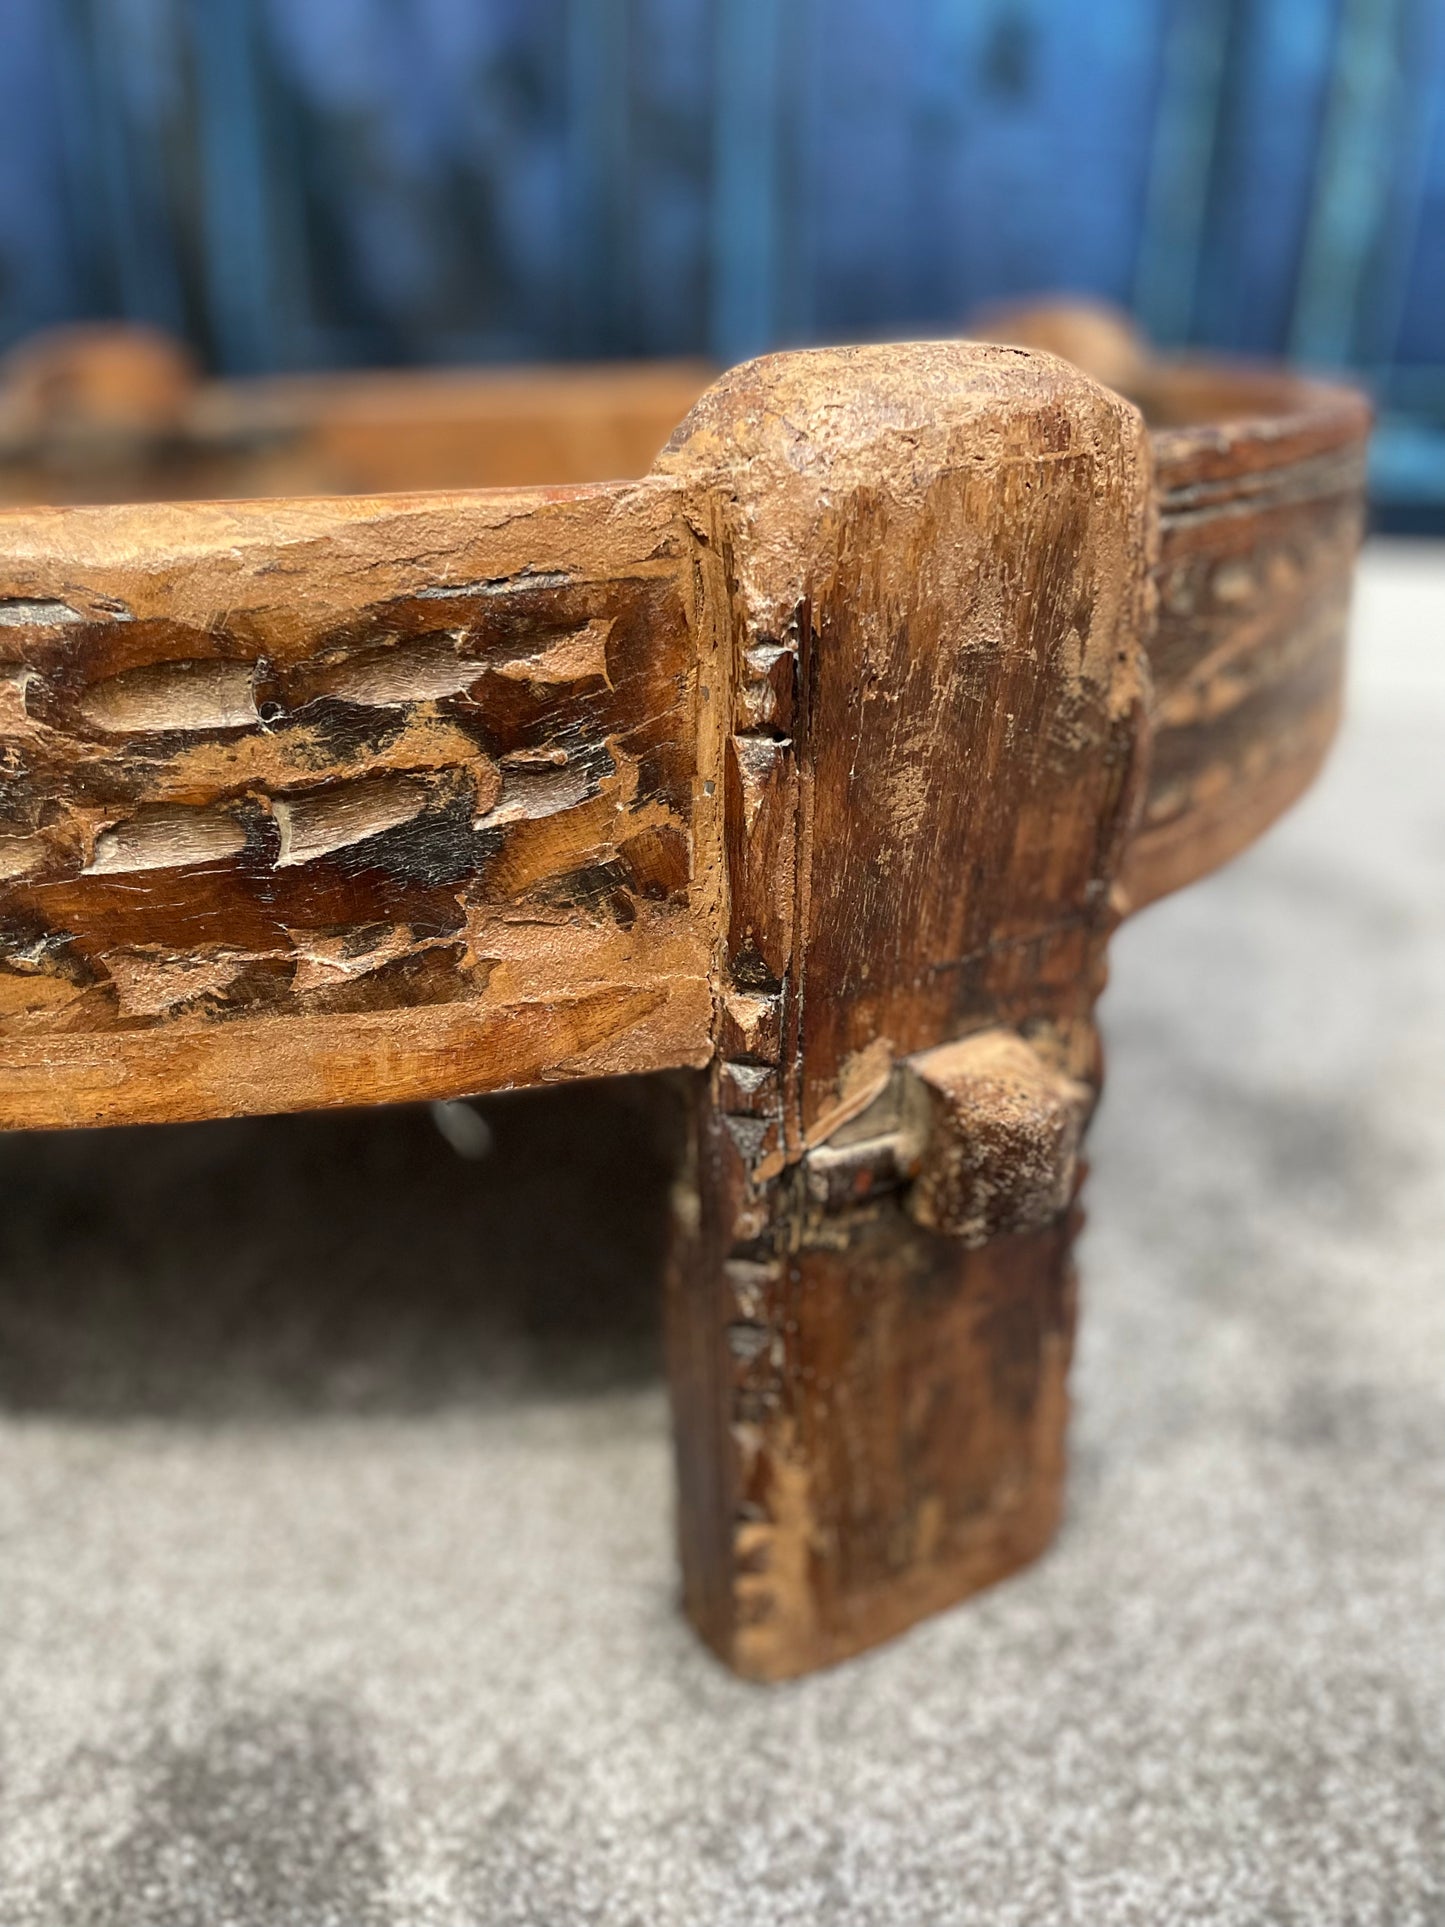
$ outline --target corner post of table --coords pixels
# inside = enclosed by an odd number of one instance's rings
[[[1117,909],[1113,887],[1140,795],[1147,712],[1145,669],[1153,515],[1148,440],[1131,406],[1050,355],[944,342],[779,355],[734,370],[703,397],[658,464],[684,483],[715,652],[702,728],[716,730],[714,804],[724,886],[718,895],[715,1061],[698,1082],[666,1306],[686,1607],[708,1644],[745,1676],[782,1678],[843,1658],[1018,1567],[1046,1545],[1060,1512],[1081,1136],[1100,1078],[1092,1014]]]

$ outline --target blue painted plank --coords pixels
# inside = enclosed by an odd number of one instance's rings
[[[948,330],[981,300],[1059,286],[1130,296],[1162,338],[1358,359],[1404,424],[1380,473],[1419,493],[1435,442],[1404,431],[1445,421],[1445,21],[1438,0],[6,0],[0,78],[0,342],[61,314],[132,313],[187,329],[226,365],[689,352],[735,357],[779,342]]]
[[[1160,38],[1155,0],[1117,0],[1111,7],[1052,7],[1043,0],[995,0],[981,7],[951,3],[933,8],[934,28],[920,50],[922,70],[951,76],[951,103],[937,80],[917,88],[927,112],[916,117],[916,177],[938,175],[934,232],[909,237],[918,256],[929,246],[937,256],[929,302],[918,321],[953,326],[979,302],[1044,290],[1075,290],[1127,301],[1133,269],[1160,62]]]
[[[70,219],[72,183],[84,193],[84,171],[66,151],[63,130],[62,71],[55,42],[57,23],[54,0],[7,0],[4,59],[0,61],[0,349],[38,325],[86,312],[94,299],[89,267],[89,234]]]
[[[568,0],[566,55],[567,89],[566,144],[569,196],[567,259],[572,271],[568,341],[573,353],[610,355],[624,352],[633,322],[632,225],[629,216],[629,192],[633,159],[631,133],[630,17],[627,0]]]
[[[1396,391],[1391,375],[1434,365],[1436,369],[1436,419],[1445,424],[1445,17],[1437,6],[1421,2],[1412,21],[1416,34],[1408,70],[1415,137],[1388,210],[1393,247],[1373,300],[1367,347],[1371,358],[1385,368],[1391,393]]]
[[[540,358],[566,353],[581,309],[571,225],[579,219],[574,174],[569,172],[566,16],[563,0],[497,0],[483,8],[442,0],[400,7],[394,0],[268,0],[269,52],[284,85],[303,105],[306,180],[302,218],[312,258],[310,298],[313,331],[336,359]]]
[[[773,346],[778,337],[785,76],[779,14],[775,0],[732,0],[714,12],[714,83],[708,345],[717,358],[732,362]]]
[[[1295,357],[1321,365],[1346,365],[1358,356],[1360,323],[1397,156],[1407,85],[1400,56],[1408,0],[1342,0],[1336,55],[1299,270],[1289,346]]]
[[[663,356],[697,353],[708,332],[709,199],[712,155],[712,19],[706,0],[634,0],[631,30],[633,47],[646,52],[633,61],[631,106],[634,158],[628,213],[632,231],[631,255],[633,328],[626,342],[627,352]]]
[[[818,108],[806,202],[799,214],[814,262],[811,319],[814,332],[837,339],[866,338],[897,332],[905,318],[911,259],[910,190],[913,183],[910,117],[916,20],[922,0],[903,0],[885,9],[868,0],[834,0],[818,10],[815,33],[803,59],[816,72]]]
[[[1173,0],[1167,11],[1162,76],[1134,282],[1134,305],[1149,334],[1160,344],[1173,345],[1193,339],[1201,259],[1218,159],[1234,7],[1230,0]]]
[[[281,294],[272,253],[266,138],[254,0],[191,0],[188,24],[199,94],[199,183],[205,211],[203,263],[211,334],[222,368],[242,372],[273,368],[281,359],[276,317]]]
[[[1279,355],[1287,350],[1304,231],[1310,212],[1315,172],[1336,50],[1340,0],[1250,0],[1237,14],[1229,51],[1213,187],[1201,241],[1193,338],[1235,352]]]

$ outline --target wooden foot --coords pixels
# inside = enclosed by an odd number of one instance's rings
[[[740,1674],[765,1681],[789,1677],[854,1654],[1017,1569],[1043,1550],[1059,1519],[1065,1463],[1066,1377],[1073,1332],[1072,1210],[1040,1229],[996,1237],[980,1245],[917,1224],[898,1190],[841,1210],[795,1195],[789,1237],[768,1236],[718,1261],[734,1159],[728,1121],[702,1093],[695,1112],[692,1169],[683,1186],[667,1306],[669,1360],[677,1417],[680,1536],[686,1609],[707,1643]]]
[[[1116,910],[1110,894],[1138,796],[1149,484],[1142,424],[1118,399],[1061,364],[1006,354],[971,359],[919,350],[780,357],[734,372],[706,396],[664,460],[705,483],[695,502],[719,633],[726,945],[714,978],[717,1059],[698,1082],[690,1173],[680,1187],[668,1317],[687,1607],[706,1640],[740,1673],[777,1679],[846,1657],[1015,1568],[1042,1549],[1059,1514],[1073,1294],[1070,1260],[1078,1143],[1098,1083],[1092,1012]]]

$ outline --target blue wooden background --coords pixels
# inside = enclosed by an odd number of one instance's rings
[[[0,0],[0,345],[48,321],[81,315],[142,316],[187,334],[225,371],[379,361],[696,353],[730,360],[771,344],[949,329],[981,299],[1061,287],[1093,290],[1131,306],[1156,336],[1357,369],[1373,383],[1385,417],[1377,452],[1376,495],[1393,520],[1445,527],[1445,7],[1440,0]]]

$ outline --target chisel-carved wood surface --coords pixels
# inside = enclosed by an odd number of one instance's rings
[[[697,874],[697,613],[692,540],[669,487],[645,484],[545,494],[42,512],[6,518],[0,626],[0,700],[4,701],[0,1086],[9,1123],[102,1122],[402,1097],[705,1060],[708,1050],[706,877]]]
[[[771,1679],[842,1658],[1017,1567],[1045,1545],[1061,1509],[1082,1137],[1101,1079],[1093,1012],[1118,917],[1215,866],[1257,834],[1311,779],[1338,719],[1345,597],[1359,527],[1365,409],[1353,396],[1280,377],[1155,364],[1127,343],[1116,377],[1156,419],[1065,361],[1014,346],[920,344],[769,357],[713,384],[642,482],[467,493],[0,513],[0,1124],[131,1122],[436,1096],[630,1070],[688,1069],[690,1121],[667,1296],[686,1603],[703,1636],[738,1671]],[[1119,338],[1090,324],[1073,352],[1118,354]]]

